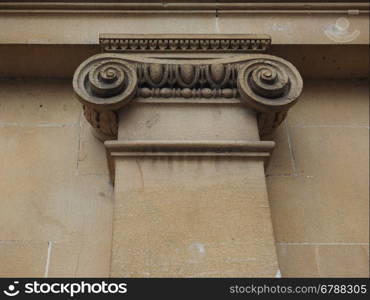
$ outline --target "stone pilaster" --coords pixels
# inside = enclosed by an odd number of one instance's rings
[[[261,141],[260,137],[270,135],[286,116],[288,109],[297,101],[302,89],[302,79],[293,65],[280,58],[260,53],[269,43],[264,36],[203,36],[127,37],[102,39],[102,49],[116,53],[98,54],[83,62],[76,71],[73,82],[74,88],[84,108],[85,117],[92,126],[95,136],[105,141],[108,162],[112,181],[115,185],[115,209],[112,260],[112,276],[209,277],[245,277],[274,276],[278,268],[263,168],[275,144],[271,141]],[[131,54],[120,52],[136,52]]]

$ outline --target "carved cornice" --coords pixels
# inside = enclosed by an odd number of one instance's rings
[[[115,139],[117,135],[118,117],[117,111],[135,98],[143,98],[150,99],[154,98],[209,99],[238,99],[244,104],[258,113],[258,124],[261,136],[271,133],[285,118],[288,110],[297,100],[301,92],[303,84],[300,74],[292,64],[278,57],[262,54],[252,54],[196,59],[196,55],[187,54],[175,59],[171,58],[155,58],[123,54],[104,53],[93,56],[81,64],[75,72],[73,83],[74,89],[83,105],[86,118],[96,131],[96,135],[101,139]]]
[[[271,38],[267,35],[239,35],[235,34],[219,35],[191,35],[179,34],[173,35],[165,34],[160,36],[147,34],[138,35],[134,34],[101,34],[99,40],[102,52],[119,53],[136,52],[192,52],[205,52],[209,53],[218,52],[224,53],[231,52],[265,52],[271,43]]]

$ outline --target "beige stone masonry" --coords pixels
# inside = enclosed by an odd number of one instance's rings
[[[11,211],[14,218],[7,218],[7,222],[0,231],[8,233],[0,239],[1,256],[5,264],[0,267],[0,277],[19,276],[108,276],[110,272],[111,240],[110,230],[112,219],[113,198],[111,199],[112,187],[109,183],[104,145],[91,134],[89,124],[83,120],[79,123],[80,105],[74,99],[69,80],[1,80],[0,100],[2,128],[12,129],[20,138],[17,143],[12,142],[4,153],[0,173],[2,187],[9,187],[13,186],[11,193],[6,195],[2,189],[0,219],[5,219]],[[285,122],[276,130],[273,138],[276,144],[268,168],[267,187],[280,269],[283,277],[311,276],[353,276],[368,277],[368,204],[368,113],[368,80],[318,80],[305,80],[304,92],[295,106],[291,109]],[[23,145],[22,132],[49,124],[41,130],[45,140],[55,133],[55,128],[68,123],[77,127],[67,127],[72,131],[77,129],[77,134],[72,134],[50,144],[69,152],[79,153],[79,166],[77,170],[77,155],[64,155],[64,164],[57,165],[59,169],[75,179],[72,193],[61,199],[54,190],[60,190],[57,185],[46,185],[40,194],[23,193],[23,189],[29,189],[25,175],[28,169],[37,170],[41,182],[47,182],[50,165],[54,159],[53,152],[46,152],[37,145],[38,141],[34,139],[27,145],[39,149],[41,158],[23,153],[22,164],[11,163],[17,160],[13,155]],[[69,218],[57,218],[65,227],[75,229],[61,240],[57,235],[51,235],[46,231],[37,236],[23,235],[24,229],[38,221],[41,227],[49,227],[49,218],[40,218],[29,205],[30,200],[43,205],[45,212],[50,213],[54,205],[58,205],[58,210],[67,212]],[[304,173],[294,173],[295,157],[303,158],[314,165],[319,147],[324,147],[325,158],[334,159],[337,155],[349,172],[338,172],[337,168],[331,169],[332,164],[324,164],[325,172],[321,172],[322,168],[313,168],[308,176],[319,176],[320,181],[331,182],[319,194],[314,191],[315,185],[309,184]],[[316,237],[309,228],[317,228],[320,217],[313,213],[301,213],[309,200],[314,212],[325,203],[330,214],[324,214],[325,222],[320,222],[321,230],[316,230]],[[297,215],[301,216],[299,222],[305,224],[293,230],[286,229],[284,219]],[[21,203],[27,207],[27,213],[17,218],[17,207]],[[353,235],[347,230],[359,216],[363,221],[357,224]],[[325,224],[339,225],[329,236]],[[336,183],[338,176],[351,182],[351,186]],[[301,138],[308,133],[303,127],[318,128],[309,134],[309,140]],[[9,136],[0,133],[1,145],[7,145]],[[348,155],[351,144],[356,145],[356,156]],[[48,272],[45,272],[48,258],[49,237],[51,241]],[[62,114],[62,106],[67,106],[69,114]],[[22,186],[14,186],[14,182],[25,182]],[[312,138],[324,131],[322,138]],[[6,201],[10,195],[17,201]],[[331,136],[330,142],[324,143],[326,137]],[[29,183],[35,191],[34,181]],[[48,161],[40,166],[41,159]],[[341,220],[337,219],[337,212],[341,215]],[[350,204],[357,198],[355,205]],[[291,130],[297,132],[293,136]]]
[[[190,33],[205,34],[243,34],[247,33],[270,34],[275,44],[286,45],[318,44],[325,45],[341,43],[329,36],[339,36],[356,31],[355,39],[350,43],[366,45],[369,43],[369,31],[367,15],[369,11],[368,3],[349,2],[343,3],[313,3],[309,1],[305,3],[251,3],[210,3],[208,7],[198,3],[185,3],[166,3],[166,7],[161,3],[119,3],[100,5],[95,3],[82,5],[63,3],[54,4],[46,3],[38,3],[39,7],[20,3],[0,3],[0,42],[6,44],[73,44],[98,44],[98,35],[102,33],[161,34],[186,34]],[[338,21],[338,19],[347,20],[349,24]],[[151,4],[158,7],[156,9],[150,8]]]
[[[105,53],[93,56],[81,64],[75,72],[73,87],[83,107],[86,120],[92,125],[92,132],[99,139],[105,141],[110,176],[115,188],[111,277],[272,277],[279,272],[266,188],[264,170],[275,143],[267,140],[261,141],[260,136],[268,137],[284,120],[290,107],[295,103],[302,90],[302,79],[294,66],[281,58],[257,53],[263,52],[270,43],[269,37],[262,35],[120,35],[102,35],[100,39],[102,49]]]

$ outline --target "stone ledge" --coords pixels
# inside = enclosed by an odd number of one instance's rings
[[[250,33],[271,35],[273,45],[299,45],[306,44],[310,45],[355,44],[369,45],[368,15],[360,13],[359,9],[334,11],[324,10],[319,14],[315,14],[310,10],[300,12],[267,10],[259,13],[239,11],[235,12],[226,10],[221,13],[217,10],[198,13],[191,11],[165,13],[161,11],[149,14],[141,11],[131,12],[123,12],[112,14],[101,11],[95,14],[89,13],[72,13],[66,12],[57,14],[43,13],[31,13],[27,10],[11,13],[0,10],[0,44],[40,44],[44,45],[61,44],[94,45],[98,44],[98,35],[103,32],[123,34],[186,34],[190,32],[194,34],[246,34]],[[342,41],[342,35],[351,37],[351,39]],[[339,39],[333,38],[328,35],[333,35]],[[352,33],[357,33],[352,37]]]
[[[4,13],[44,13],[48,14],[52,13],[56,14],[65,13],[88,13],[103,14],[108,13],[112,14],[146,12],[146,13],[161,12],[167,12],[171,13],[176,12],[191,11],[200,13],[205,12],[216,12],[221,13],[225,11],[236,13],[263,13],[267,12],[282,13],[310,13],[345,12],[349,11],[355,14],[362,13],[366,13],[370,6],[364,1],[349,2],[345,1],[327,1],[323,2],[315,1],[284,1],[280,2],[274,0],[264,3],[253,1],[185,1],[180,1],[97,1],[53,1],[41,2],[21,1],[0,3],[0,11]]]

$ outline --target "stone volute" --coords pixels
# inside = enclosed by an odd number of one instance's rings
[[[92,56],[78,67],[73,78],[73,88],[83,106],[85,118],[91,124],[94,135],[105,143],[111,179],[115,185],[117,208],[115,212],[112,263],[112,276],[175,276],[196,276],[195,271],[186,254],[170,254],[164,259],[159,244],[166,244],[177,253],[201,231],[213,230],[209,226],[214,220],[200,225],[188,236],[189,219],[184,218],[192,208],[180,208],[174,212],[172,204],[163,204],[164,199],[178,195],[170,186],[183,189],[180,198],[196,205],[200,205],[194,197],[211,198],[214,205],[208,209],[216,214],[225,204],[231,216],[243,210],[243,206],[212,192],[212,185],[204,175],[214,176],[214,166],[201,167],[194,157],[205,163],[212,158],[216,159],[216,169],[221,175],[213,181],[221,186],[228,177],[235,179],[227,184],[222,193],[230,189],[229,199],[243,199],[248,202],[249,197],[260,207],[267,206],[263,166],[273,149],[275,142],[262,140],[271,134],[285,118],[290,107],[295,104],[302,91],[303,83],[300,74],[292,64],[281,58],[264,54],[271,41],[268,36],[260,35],[101,35],[100,42],[103,53]],[[277,267],[271,222],[268,211],[253,224],[264,231],[261,236],[267,255],[272,258],[268,266],[258,270],[250,264],[242,268],[236,267],[230,276],[271,276]],[[235,227],[226,225],[225,230],[208,243],[220,253],[223,243],[231,235],[244,239],[243,233],[234,233]],[[167,209],[178,216],[177,235],[169,243],[167,227],[157,222],[168,217]],[[153,224],[151,220],[142,221],[140,215],[132,221],[127,211],[146,211],[147,207],[141,207],[142,203],[150,204],[158,213]],[[255,261],[264,260],[265,256],[244,245],[231,242],[230,249],[236,253],[253,253]],[[225,276],[222,270],[217,273],[206,259],[199,258],[200,265],[195,268],[202,273],[215,272],[217,276]],[[167,265],[169,259],[178,261],[179,265],[188,266],[179,271],[162,267]],[[124,253],[136,253],[140,256],[144,263],[138,262],[134,264]],[[228,259],[215,253],[212,259],[222,264],[227,264]],[[137,240],[131,240],[131,234],[139,228],[143,228]],[[143,243],[147,244],[156,254],[140,251]],[[158,268],[154,268],[151,260],[153,255],[162,263]],[[253,215],[245,215],[243,221],[248,229]],[[188,162],[174,174],[180,159],[184,159]],[[150,180],[150,174],[164,180],[153,184]],[[145,235],[152,230],[161,231],[161,235],[153,239],[153,234]],[[180,177],[181,172],[188,173],[196,179]],[[239,178],[234,178],[242,164],[244,169]],[[138,180],[132,165],[134,161],[139,171]],[[205,192],[193,193],[194,185]],[[241,186],[234,186],[239,179]],[[206,241],[198,244],[208,245]],[[252,189],[254,194],[249,196]]]

